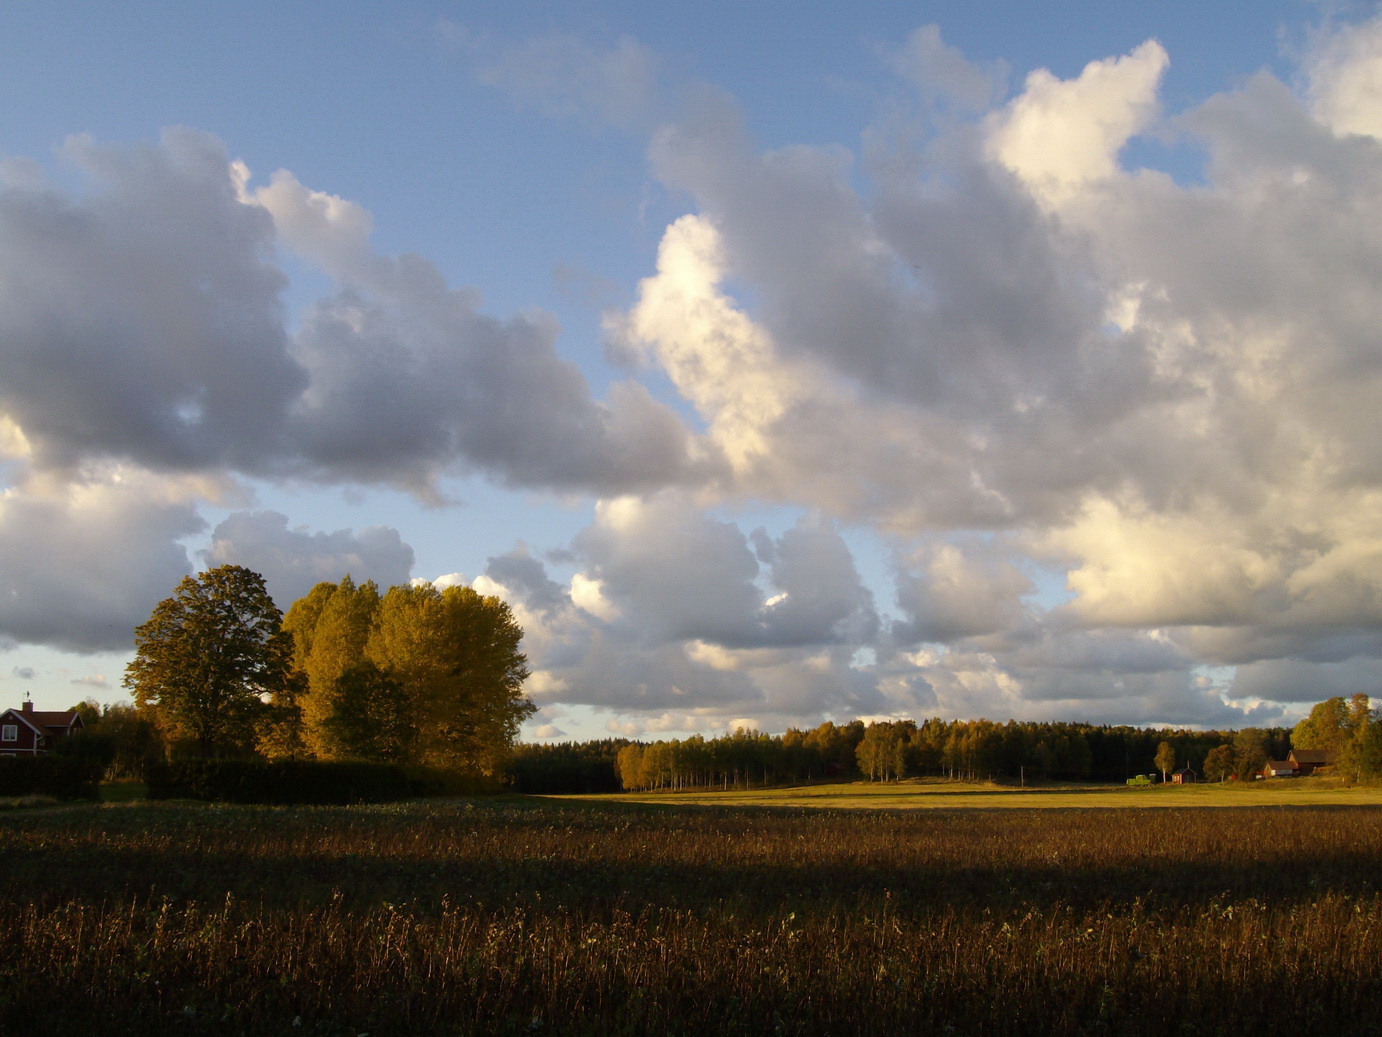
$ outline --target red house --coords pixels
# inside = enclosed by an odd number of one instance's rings
[[[34,711],[32,701],[25,701],[19,709],[10,708],[0,714],[0,756],[34,755],[48,751],[61,739],[82,729],[84,725],[80,715],[76,710],[58,711]]]

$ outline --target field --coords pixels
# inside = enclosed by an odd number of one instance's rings
[[[1371,792],[1335,791],[1352,805],[1319,806],[1303,784],[1292,791],[1241,790],[1244,796],[1280,795],[1290,810],[1241,805],[1090,808],[1087,790],[1045,792],[1071,809],[864,809],[681,805],[692,798],[663,796],[651,803],[516,798],[345,808],[260,808],[137,802],[9,812],[0,817],[0,854],[9,895],[0,906],[0,1033],[242,1033],[857,1034],[1230,1034],[1309,1027],[1312,1032],[1367,1033],[1382,1002],[1382,815]],[[1108,800],[1175,795],[1170,789],[1104,792]],[[945,794],[902,786],[912,798]]]
[[[765,789],[634,793],[583,797],[595,801],[630,803],[727,806],[808,807],[847,809],[1059,809],[1178,807],[1337,806],[1382,806],[1382,787],[1346,787],[1331,777],[1144,787],[1051,783],[1023,787],[1010,784],[957,782],[938,779],[914,779],[893,783],[839,782]]]

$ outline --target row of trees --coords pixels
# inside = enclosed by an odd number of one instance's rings
[[[927,720],[919,724],[911,720],[836,725],[830,721],[808,731],[793,728],[778,737],[745,730],[710,740],[699,736],[648,744],[630,743],[618,749],[614,762],[619,782],[624,789],[707,787],[793,782],[856,774],[871,780],[888,781],[914,775],[934,775],[967,779],[1000,778],[1121,780],[1132,774],[1186,765],[1202,771],[1208,758],[1226,745],[1228,773],[1252,774],[1269,758],[1285,756],[1289,733],[1281,729],[1247,729],[1236,733],[1162,730],[1060,723]]]
[[[516,743],[508,762],[507,777],[514,791],[527,794],[595,793],[612,793],[620,791],[621,785],[617,775],[616,761],[619,750],[632,743],[624,737],[582,742],[540,743]]]
[[[779,737],[745,730],[710,740],[700,736],[648,744],[628,743],[618,748],[613,762],[621,786],[626,789],[732,786],[808,780],[856,773],[870,780],[889,781],[913,775],[941,775],[953,778],[1042,778],[1116,780],[1155,769],[1164,773],[1187,765],[1212,781],[1253,778],[1272,759],[1285,759],[1291,748],[1327,750],[1338,772],[1348,780],[1382,779],[1382,720],[1362,693],[1348,702],[1338,697],[1318,704],[1293,730],[1248,728],[1232,732],[1152,729],[1053,723],[927,720],[919,724],[911,720],[837,725],[829,721],[809,731],[790,729]]]
[[[1285,758],[1290,747],[1279,737],[1274,738],[1261,729],[1247,728],[1233,733],[1231,737],[1210,749],[1204,755],[1202,764],[1193,768],[1208,780],[1216,782],[1232,778],[1247,780],[1260,773],[1269,760]],[[1168,757],[1174,762],[1177,758],[1173,753],[1164,755],[1158,750],[1157,766],[1165,778],[1168,768],[1165,764]]]
[[[150,719],[174,750],[210,758],[257,754],[271,758],[378,761],[467,768],[491,775],[501,768],[522,721],[536,708],[521,696],[527,661],[519,649],[522,632],[505,602],[465,587],[395,586],[382,593],[372,582],[356,586],[348,575],[338,584],[320,583],[282,615],[268,594],[260,574],[230,564],[184,580],[135,632],[136,654],[124,677],[140,714]]]
[[[498,773],[509,757],[521,723],[535,709],[521,694],[528,670],[519,648],[522,632],[504,601],[461,587],[355,585],[351,578],[317,585],[282,616],[258,574],[238,566],[223,566],[184,580],[136,631],[136,654],[124,678],[137,704],[133,716],[111,715],[111,731],[123,729],[129,759],[152,752],[141,726],[150,727],[174,750],[212,758],[238,755],[429,764]],[[579,773],[582,785],[616,781],[626,789],[763,784],[857,774],[882,782],[920,773],[972,778],[1016,777],[1115,780],[1155,767],[1164,772],[1184,763],[1214,780],[1250,775],[1294,747],[1325,749],[1349,778],[1382,777],[1382,726],[1366,695],[1322,701],[1292,732],[1272,728],[1224,732],[1172,731],[1080,724],[940,720],[826,724],[777,736],[741,731],[721,738],[601,745],[597,751],[529,752],[524,759],[525,783],[558,784]]]
[[[1210,781],[1252,777],[1271,759],[1284,759],[1290,748],[1323,749],[1337,760],[1337,771],[1351,780],[1382,778],[1382,723],[1363,696],[1348,702],[1335,698],[1319,704],[1292,732],[1247,728],[1230,734],[1068,725],[997,725],[986,722],[946,722],[821,725],[810,731],[792,730],[777,738],[745,731],[711,741],[701,738],[641,745],[622,739],[514,746],[506,769],[516,791],[529,793],[610,792],[625,788],[718,786],[858,775],[879,781],[914,774],[974,775],[974,766],[993,761],[996,731],[1010,750],[1026,742],[1037,762],[1014,773],[1032,777],[1090,777],[1108,780],[1147,770],[1149,762],[1164,773],[1189,763]],[[131,776],[160,754],[159,733],[146,714],[129,705],[80,703],[88,737],[64,745],[64,750],[103,754],[111,772]],[[1110,760],[1118,764],[1118,774],[1106,772]]]

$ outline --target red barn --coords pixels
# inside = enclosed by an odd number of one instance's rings
[[[25,701],[19,709],[10,708],[0,714],[0,756],[34,755],[48,751],[61,739],[82,729],[84,725],[79,713],[75,710],[59,711],[34,711],[32,701]]]
[[[1295,765],[1296,773],[1300,775],[1307,775],[1324,767],[1331,766],[1335,763],[1334,754],[1328,750],[1318,749],[1294,749],[1289,752],[1288,761]]]

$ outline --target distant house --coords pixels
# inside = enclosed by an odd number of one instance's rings
[[[1200,779],[1194,770],[1187,766],[1187,767],[1172,772],[1170,780],[1172,784],[1187,784],[1196,782]]]
[[[1327,750],[1319,749],[1292,749],[1288,756],[1288,761],[1294,764],[1296,775],[1308,775],[1321,768],[1332,765],[1336,762],[1333,753]]]
[[[35,711],[31,701],[25,701],[19,709],[11,708],[0,714],[0,756],[35,755],[49,751],[58,741],[82,729],[84,725],[80,715],[76,710],[58,711]]]
[[[1261,773],[1263,778],[1294,777],[1297,773],[1296,764],[1288,759],[1287,761],[1269,761],[1264,767]]]

